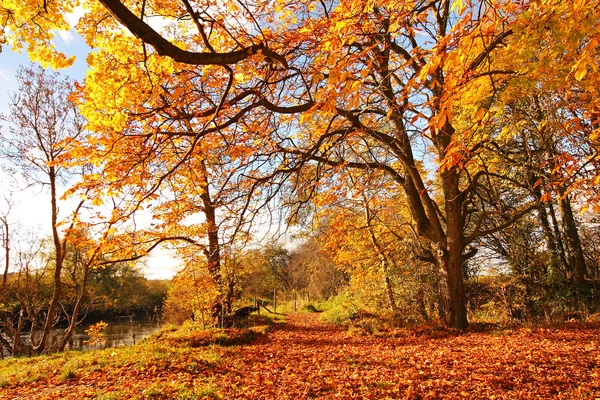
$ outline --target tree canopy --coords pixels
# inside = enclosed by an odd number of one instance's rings
[[[415,1],[372,0],[316,1],[142,1],[4,1],[0,7],[1,41],[17,49],[26,48],[32,57],[59,68],[70,61],[50,45],[55,31],[68,28],[66,16],[80,5],[86,11],[76,28],[94,50],[88,57],[89,73],[73,95],[90,131],[85,140],[75,141],[61,162],[89,164],[91,170],[71,192],[83,191],[99,205],[110,199],[120,199],[109,219],[126,218],[145,206],[155,210],[154,228],[130,243],[145,252],[142,244],[182,237],[203,247],[214,281],[220,285],[220,247],[241,237],[247,237],[260,212],[285,207],[290,222],[317,221],[337,204],[352,202],[345,210],[364,210],[364,219],[354,222],[369,232],[371,247],[383,265],[389,265],[393,235],[416,240],[414,259],[434,265],[438,275],[440,312],[447,325],[462,329],[467,326],[465,271],[469,259],[478,253],[482,241],[508,228],[532,213],[540,214],[556,198],[565,228],[568,263],[565,274],[577,281],[585,281],[586,269],[575,234],[572,201],[589,201],[591,210],[597,210],[599,117],[598,69],[600,32],[598,0],[485,1],[451,0]],[[545,230],[549,249],[555,241],[550,228]]]

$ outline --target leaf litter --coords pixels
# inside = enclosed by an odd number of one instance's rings
[[[118,366],[104,365],[103,370],[83,373],[74,372],[74,377],[66,379],[56,372],[27,383],[13,383],[0,388],[0,399],[166,398],[283,399],[525,399],[600,399],[600,330],[596,327],[525,328],[464,333],[418,329],[402,329],[382,335],[351,336],[338,326],[319,321],[317,314],[295,314],[287,316],[287,321],[252,343],[229,347],[211,346],[207,348],[188,347],[173,353],[172,358],[158,357],[141,366],[134,362]],[[208,363],[206,351],[212,354]]]

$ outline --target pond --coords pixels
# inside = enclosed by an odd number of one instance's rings
[[[77,350],[85,350],[95,348],[126,346],[132,345],[144,339],[161,328],[161,324],[147,319],[132,319],[129,317],[123,317],[114,319],[104,320],[108,325],[103,331],[103,337],[104,344],[100,345],[90,346],[86,342],[91,339],[86,331],[92,325],[100,321],[95,321],[85,322],[76,328],[68,345],[68,349]]]
[[[147,337],[161,328],[161,324],[155,320],[139,317],[114,317],[103,321],[108,325],[102,332],[102,343],[91,345],[87,342],[91,339],[86,331],[93,325],[99,322],[97,319],[85,321],[76,328],[65,350],[86,350],[111,347],[128,346],[139,342]],[[64,329],[56,329],[50,339],[52,347],[57,346],[63,334]],[[21,334],[21,341],[24,343],[30,343],[29,336],[29,332]],[[38,341],[42,331],[33,333]]]

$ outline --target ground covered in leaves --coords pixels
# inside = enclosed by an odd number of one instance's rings
[[[30,359],[6,360],[0,363],[0,399],[84,399],[174,398],[275,399],[345,398],[370,399],[591,399],[600,398],[600,328],[571,326],[550,329],[540,328],[458,333],[446,330],[426,329],[399,330],[377,335],[349,335],[339,327],[321,322],[316,314],[289,315],[286,322],[265,335],[258,335],[252,343],[229,346],[213,345],[192,335],[193,341],[158,339],[132,347]]]

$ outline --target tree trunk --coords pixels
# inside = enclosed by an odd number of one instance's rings
[[[234,294],[235,285],[235,281],[231,279],[229,279],[227,283],[227,291],[225,295],[226,301],[226,311],[229,313],[233,312],[232,311],[232,306]]]
[[[441,317],[447,326],[456,329],[463,330],[467,328],[468,324],[466,304],[466,298],[464,289],[462,269],[462,256],[458,256],[447,251],[440,249],[436,257],[440,274],[440,296],[441,294],[440,305]]]
[[[41,339],[38,344],[34,347],[34,351],[38,353],[42,353],[47,351],[47,344],[50,333],[55,323],[56,311],[60,298],[62,282],[61,281],[61,275],[64,257],[64,247],[61,242],[57,227],[58,219],[58,211],[56,185],[56,173],[55,168],[51,165],[48,176],[50,181],[51,195],[51,216],[53,239],[55,254],[55,268],[53,280],[53,295],[47,313]]]
[[[425,292],[424,290],[421,286],[417,291],[416,295],[415,296],[415,302],[417,303],[417,307],[418,311],[421,316],[425,321],[429,321],[430,319],[427,309],[425,301]]]
[[[440,273],[442,289],[441,293],[442,297],[441,302],[444,320],[447,326],[461,330],[466,329],[468,325],[465,290],[464,289],[463,260],[464,240],[462,206],[462,196],[458,187],[459,176],[451,170],[442,174],[444,195],[444,202],[446,218],[446,243],[438,246],[436,256]]]
[[[388,257],[388,255],[377,239],[374,229],[371,223],[373,217],[370,210],[366,197],[363,192],[363,197],[365,205],[365,213],[366,221],[370,236],[371,241],[375,248],[380,258],[385,287],[386,292],[391,309],[394,315],[398,315],[398,309],[389,273],[389,269],[393,264],[393,260]]]
[[[87,281],[89,270],[89,265],[86,265],[83,272],[81,288],[80,292],[73,310],[70,322],[68,327],[62,339],[62,341],[59,347],[59,351],[64,351],[66,345],[69,341],[78,322],[77,321],[78,316],[81,305],[87,293]]]
[[[561,262],[561,267],[567,268],[569,263],[567,259],[566,254],[563,238],[558,221],[555,208],[553,202],[550,202],[548,205],[550,216],[552,221],[553,229],[554,236],[557,249]],[[567,272],[563,268],[562,272]]]
[[[547,247],[550,254],[550,258],[548,262],[548,276],[552,279],[560,275],[560,264],[561,260],[557,245],[556,240],[552,232],[546,207],[541,201],[542,194],[540,188],[538,187],[533,189],[533,193],[538,203],[537,209],[538,213],[538,218],[542,227]]]
[[[208,175],[208,171],[203,161],[201,164],[201,184],[204,190],[200,195],[203,207],[203,212],[205,216],[207,229],[208,248],[204,250],[205,255],[207,259],[207,268],[218,290],[221,291],[222,287],[221,264],[220,248],[218,227],[216,217],[216,207],[212,201],[209,189]],[[223,301],[223,296],[221,293],[212,310],[216,313],[218,307]],[[230,303],[227,307],[230,308]],[[229,308],[228,312],[232,311]]]
[[[2,289],[3,293],[6,293],[6,286],[7,282],[10,263],[10,231],[9,226],[8,219],[3,216],[0,220],[3,224],[4,231],[3,234],[4,235],[3,242],[3,246],[5,254],[5,263],[3,275],[2,280]]]
[[[563,227],[568,249],[569,263],[573,281],[577,283],[583,283],[585,280],[586,265],[577,226],[577,222],[575,220],[569,198],[565,193],[564,188],[559,187],[558,191],[560,196],[559,201],[559,206],[562,216]]]

